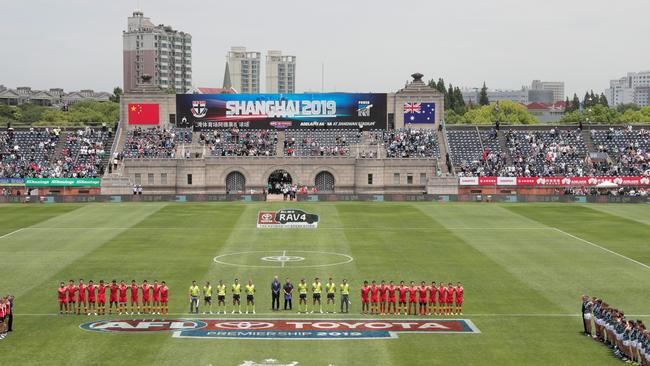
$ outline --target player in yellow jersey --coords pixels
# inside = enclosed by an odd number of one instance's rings
[[[349,301],[350,288],[349,284],[348,284],[346,279],[344,279],[343,278],[341,286],[340,284],[341,301],[340,312],[343,313],[348,313],[349,309],[350,299]]]
[[[327,295],[327,313],[336,313],[335,310],[335,298],[336,286],[334,283],[332,278],[330,277],[328,282],[325,286]]]
[[[233,305],[233,309],[232,314],[235,314],[236,308],[238,312],[240,315],[241,313],[241,305],[240,301],[241,289],[241,284],[240,284],[238,279],[236,278],[232,287]]]
[[[249,314],[249,304],[252,308],[252,314],[255,314],[255,310],[254,295],[256,290],[252,280],[249,280],[247,285],[245,287],[245,291],[247,296],[246,303],[246,314]]]
[[[209,315],[210,314],[212,314],[212,288],[209,281],[206,281],[206,283],[204,287],[203,286],[204,302],[205,310],[209,310]],[[208,312],[204,311],[203,314],[207,314]]]
[[[225,313],[226,315],[226,303],[225,299],[226,295],[226,287],[222,280],[219,280],[219,284],[218,284],[216,289],[217,289],[218,308],[217,314],[221,314],[222,310],[224,315]]]
[[[322,289],[322,285],[318,277],[317,277],[312,284],[313,302],[313,308],[312,313],[316,310],[316,306],[317,301],[319,306],[319,311],[322,315],[323,311],[321,301]]]
[[[300,282],[297,287],[298,287],[299,297],[299,313],[303,313],[301,312],[307,313],[307,299],[306,301],[307,296],[308,286],[306,283],[304,278],[302,278]],[[304,311],[303,308],[303,304],[304,306]]]

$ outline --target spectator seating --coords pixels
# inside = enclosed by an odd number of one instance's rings
[[[436,130],[403,128],[389,131],[384,131],[383,135],[383,139],[386,149],[386,156],[389,158],[440,158],[440,150]]]
[[[215,130],[210,133],[200,133],[199,138],[201,143],[207,145],[210,150],[210,154],[214,156],[276,156],[277,142],[278,142],[277,131],[267,129],[241,130],[235,128],[224,130]]]
[[[28,130],[16,130],[10,129],[0,132],[0,177],[29,177],[33,178],[40,177],[49,177],[49,161],[58,143],[60,131],[59,129],[39,129],[31,128]]]
[[[641,175],[650,175],[650,131],[643,128],[635,129],[631,126],[624,128],[610,128],[606,130],[592,130],[591,135],[596,151],[608,153],[609,161],[599,163],[599,164],[594,163],[594,169],[596,173],[604,175],[626,175],[630,176]]]
[[[583,140],[581,130],[561,130],[556,127],[549,130],[508,130],[506,134],[507,147],[513,162],[507,169],[508,175],[517,176],[583,176],[589,170],[586,163],[588,152],[587,146]]]
[[[176,148],[177,143],[174,131],[158,127],[146,129],[137,126],[135,129],[128,131],[124,148],[122,155],[123,158],[175,158],[177,153]]]
[[[360,143],[362,135],[360,131],[356,129],[290,129],[285,132],[284,152],[285,156],[350,156],[350,151],[352,146]]]

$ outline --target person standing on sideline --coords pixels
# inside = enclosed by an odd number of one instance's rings
[[[194,313],[194,312],[198,314],[199,310],[199,300],[200,288],[196,285],[196,281],[194,280],[191,285],[189,289],[190,307],[190,313]]]
[[[284,296],[284,310],[292,310],[292,292],[294,288],[289,278],[286,278],[286,281],[283,288]]]
[[[350,301],[349,300],[349,291],[350,289],[346,279],[343,279],[341,285],[340,284],[341,299],[341,303],[340,312],[343,313],[348,313]]]
[[[273,311],[277,311],[279,310],[280,298],[281,285],[278,279],[278,276],[276,275],[273,280],[272,285],[271,283],[272,297],[272,309]]]

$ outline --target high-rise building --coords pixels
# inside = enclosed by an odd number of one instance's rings
[[[230,81],[234,90],[239,93],[260,93],[260,66],[261,52],[247,51],[245,47],[232,47],[228,53],[226,66],[228,69],[230,77]]]
[[[551,102],[564,101],[565,99],[565,89],[564,82],[552,82],[536,80],[532,80],[531,90],[551,90],[553,93],[553,101]]]
[[[634,103],[641,107],[650,105],[650,71],[643,71],[639,72],[629,72],[626,76],[619,79],[610,80],[610,87],[604,91],[610,106],[616,106],[622,104],[627,104]]]
[[[191,88],[192,73],[191,62],[191,34],[173,29],[169,26],[153,24],[149,17],[144,17],[143,12],[136,9],[128,20],[128,30],[123,32],[123,65],[124,87],[125,93],[136,89],[142,84],[142,75],[149,75],[151,79],[149,84],[164,89],[174,88],[178,93],[185,92]]]
[[[269,50],[266,56],[266,84],[265,88],[267,93],[295,93],[295,80],[296,60],[295,56],[282,55],[281,51]]]

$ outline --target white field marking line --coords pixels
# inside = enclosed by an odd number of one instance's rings
[[[0,235],[0,239],[2,239],[8,237],[25,229],[27,228],[21,228],[19,229],[18,229],[9,233],[5,234],[1,236]]]
[[[290,317],[304,319],[319,320],[319,317],[328,317],[325,319],[337,319],[337,318],[350,320],[350,317],[358,317],[362,314],[355,313],[343,314],[342,313],[330,314],[324,313],[304,314],[297,312],[271,312],[251,314],[231,314],[229,310],[227,314],[199,314],[199,315],[181,312],[182,313],[170,313],[166,315],[182,316],[186,319],[240,319],[245,316],[251,319],[255,319],[261,316]],[[464,313],[461,318],[455,317],[426,317],[412,316],[396,318],[374,318],[370,317],[364,318],[353,318],[360,320],[424,320],[428,319],[435,320],[452,320],[465,319],[473,317],[577,317],[581,317],[582,314],[498,314],[472,314]],[[61,315],[57,313],[40,313],[42,314],[33,313],[29,314],[17,313],[16,316],[60,316],[66,318],[104,318],[109,317],[109,314],[96,316],[94,315]],[[114,317],[117,319],[145,319],[160,318],[164,316],[156,314],[124,315],[111,314],[110,317]],[[644,317],[650,317],[650,314],[626,314],[627,318]],[[313,319],[310,315],[314,315]]]
[[[575,239],[592,246],[598,248],[611,254],[613,254],[629,261],[637,264],[647,269],[650,269],[650,266],[628,257],[601,246],[589,241],[576,236],[562,230],[558,228],[554,228],[555,230],[568,236]]]
[[[284,250],[282,256],[283,259],[286,258],[286,250]],[[282,268],[286,267],[285,266],[286,261],[283,260],[281,263],[282,263]]]
[[[387,227],[320,227],[315,230],[438,230],[513,230],[551,230],[556,229],[551,227]],[[177,227],[27,227],[20,230],[80,230],[194,230],[214,230],[218,229],[231,230],[259,230],[255,227],[243,227],[239,228],[227,227],[207,227],[203,228]]]

